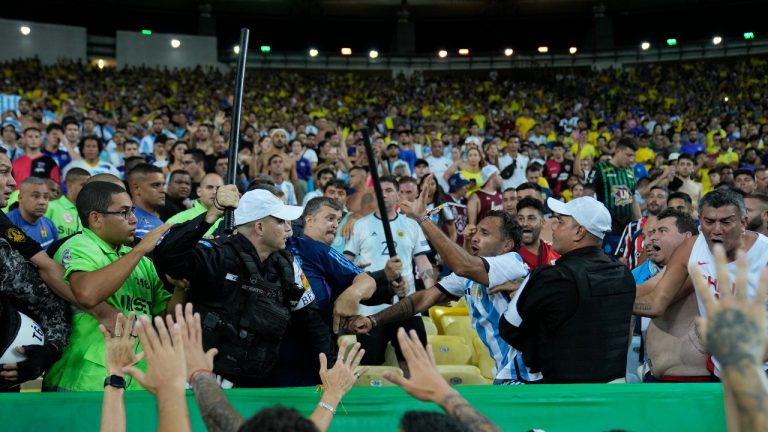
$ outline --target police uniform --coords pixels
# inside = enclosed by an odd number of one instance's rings
[[[205,349],[216,348],[220,351],[214,361],[214,371],[239,387],[264,387],[279,357],[280,345],[291,321],[303,324],[305,340],[313,345],[314,357],[319,351],[328,354],[331,345],[330,336],[312,297],[306,294],[312,292],[307,283],[306,290],[297,285],[292,255],[284,250],[273,253],[262,263],[253,245],[247,238],[240,234],[214,240],[200,240],[211,227],[205,220],[205,214],[201,214],[190,221],[176,225],[168,232],[155,251],[155,262],[160,272],[176,279],[187,279],[190,283],[187,299],[201,315],[203,331],[203,344]],[[241,199],[241,205],[248,194],[267,191],[251,191]]]
[[[26,261],[24,255],[14,249],[11,243],[5,238],[0,238],[0,355],[9,348],[14,338],[12,324],[12,319],[18,311],[30,316],[40,325],[47,358],[36,359],[41,364],[42,372],[58,359],[67,344],[70,330],[66,303],[50,291],[40,278],[34,267]],[[0,389],[15,386],[19,382],[10,382],[0,378]],[[21,243],[23,239],[16,237],[16,243]]]

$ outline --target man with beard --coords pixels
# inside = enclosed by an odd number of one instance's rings
[[[283,179],[289,180],[292,183],[294,190],[298,189],[299,183],[295,160],[289,155],[287,146],[288,142],[287,133],[284,129],[273,129],[270,133],[272,148],[262,152],[259,158],[259,163],[254,164],[255,172],[261,173],[270,174],[270,162],[275,155],[280,155],[283,160]]]
[[[662,186],[653,186],[646,198],[646,206],[649,214],[641,218],[630,223],[624,230],[622,234],[620,243],[616,252],[616,256],[631,269],[635,268],[645,260],[643,256],[644,246],[644,239],[643,228],[650,222],[655,221],[656,216],[667,207],[667,201],[668,193],[666,188]]]
[[[744,201],[748,218],[747,229],[764,235],[768,235],[768,195],[760,193],[753,193],[745,196]]]
[[[540,380],[539,374],[530,374],[522,361],[522,355],[499,336],[499,319],[509,305],[510,297],[504,292],[491,294],[488,288],[505,282],[524,278],[528,272],[520,256],[515,251],[520,243],[520,227],[508,214],[501,211],[492,211],[478,224],[477,233],[471,238],[472,250],[471,254],[450,239],[428,218],[421,217],[425,212],[425,202],[421,198],[415,202],[401,202],[401,209],[409,216],[418,220],[426,236],[450,268],[456,271],[428,288],[414,293],[392,306],[372,315],[356,317],[347,327],[355,334],[366,334],[379,326],[400,321],[440,303],[464,297],[468,304],[472,326],[495,361],[495,375],[494,384],[507,384]]]
[[[171,173],[166,190],[166,197],[164,206],[160,210],[160,219],[165,220],[187,209],[185,202],[188,201],[191,191],[191,187],[192,181],[189,173],[183,170],[176,170]]]
[[[160,218],[159,211],[165,204],[164,177],[161,169],[155,166],[147,164],[139,164],[128,173],[126,182],[134,203],[135,211],[135,216],[137,221],[135,237],[141,239],[147,234],[155,228],[163,224],[163,222]]]
[[[544,206],[542,202],[532,197],[525,197],[517,203],[517,220],[521,227],[522,231],[522,235],[521,239],[522,245],[519,252],[525,263],[529,267],[531,271],[540,266],[547,265],[553,265],[560,256],[552,247],[551,244],[539,238],[545,222],[544,217]]]
[[[648,356],[645,377],[641,377],[646,382],[710,382],[710,375],[706,368],[706,357],[700,337],[695,329],[694,320],[698,315],[695,294],[692,292],[670,305],[662,315],[654,319],[642,318],[642,330],[645,337]],[[632,271],[638,285],[662,270],[667,264],[674,251],[687,239],[697,234],[698,230],[694,220],[689,215],[673,209],[668,209],[661,212],[655,222],[647,226],[647,243],[648,259],[641,266]]]

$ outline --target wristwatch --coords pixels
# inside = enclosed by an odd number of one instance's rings
[[[109,375],[104,382],[104,387],[111,386],[115,388],[121,389],[125,389],[126,385],[123,377],[116,375]]]

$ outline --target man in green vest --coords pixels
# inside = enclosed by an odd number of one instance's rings
[[[178,289],[173,296],[164,289],[153,264],[146,256],[153,251],[158,240],[168,229],[169,225],[163,225],[150,232],[133,249],[125,245],[133,243],[137,222],[130,197],[124,189],[112,183],[98,181],[85,184],[77,198],[77,209],[83,225],[82,233],[73,236],[60,247],[54,258],[65,267],[64,279],[69,283],[78,303],[88,308],[105,301],[126,315],[133,311],[138,315],[157,315],[172,310],[176,303],[183,301],[184,292]],[[72,333],[70,341],[61,358],[46,374],[43,386],[48,390],[83,391],[100,391],[105,384],[105,376],[111,385],[121,381],[121,371],[109,371],[114,374],[109,376],[105,363],[105,342],[98,329],[98,322],[88,313],[75,313],[72,318]],[[134,381],[126,386],[127,390],[139,389],[139,385]],[[139,352],[141,348],[137,341],[134,352]],[[137,367],[144,368],[143,360]]]
[[[53,221],[57,228],[59,238],[63,238],[79,232],[82,228],[75,204],[77,197],[90,175],[87,171],[81,168],[71,168],[65,177],[65,181],[67,188],[67,193],[55,200],[50,201],[45,216]]]

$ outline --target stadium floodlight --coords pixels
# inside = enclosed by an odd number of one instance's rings
[[[644,50],[648,50],[650,47],[650,43],[648,42],[642,42],[641,45],[641,49]]]
[[[97,66],[100,70],[104,68],[105,66],[105,61],[102,59],[98,59],[97,64]]]
[[[441,50],[438,52],[438,56],[441,58],[443,58],[447,57],[448,54],[446,50]]]
[[[267,45],[263,45],[259,47],[261,48],[260,49],[263,54],[267,54],[271,52],[271,46]]]
[[[142,35],[152,35],[152,31],[148,29],[142,29],[141,31]]]
[[[310,49],[309,50],[309,56],[312,57],[316,57],[319,53],[319,52],[317,49],[313,48]]]
[[[470,50],[466,48],[463,48],[458,50],[458,54],[463,56],[467,56],[470,54]]]
[[[755,36],[753,32],[745,32],[743,35],[744,39],[746,40],[750,40],[755,38]]]
[[[179,48],[181,44],[181,42],[177,39],[172,39],[170,43],[173,48]]]
[[[728,103],[727,102],[729,101],[729,97],[725,96],[724,98],[724,102]]]
[[[352,49],[350,48],[341,48],[341,55],[348,56],[352,54]]]
[[[578,48],[576,47],[570,47],[569,49],[569,53],[572,55],[576,54],[578,50]]]
[[[26,26],[21,26],[20,29],[21,34],[27,36],[25,35],[29,35],[31,31],[30,27]]]
[[[667,45],[670,46],[676,46],[677,44],[677,40],[674,38],[670,38],[666,40]]]
[[[374,59],[378,58],[379,54],[377,50],[370,50],[369,53],[369,58]]]
[[[235,45],[233,48],[233,50],[234,54],[238,55],[240,52],[240,47],[239,45]]]
[[[712,40],[713,45],[719,45],[722,41],[722,37],[718,36],[714,36]]]
[[[537,48],[537,50],[538,52],[544,54],[544,53],[548,53],[549,49],[547,46],[541,46]]]
[[[514,52],[512,48],[508,48],[504,50],[504,55],[508,57],[512,56]]]

